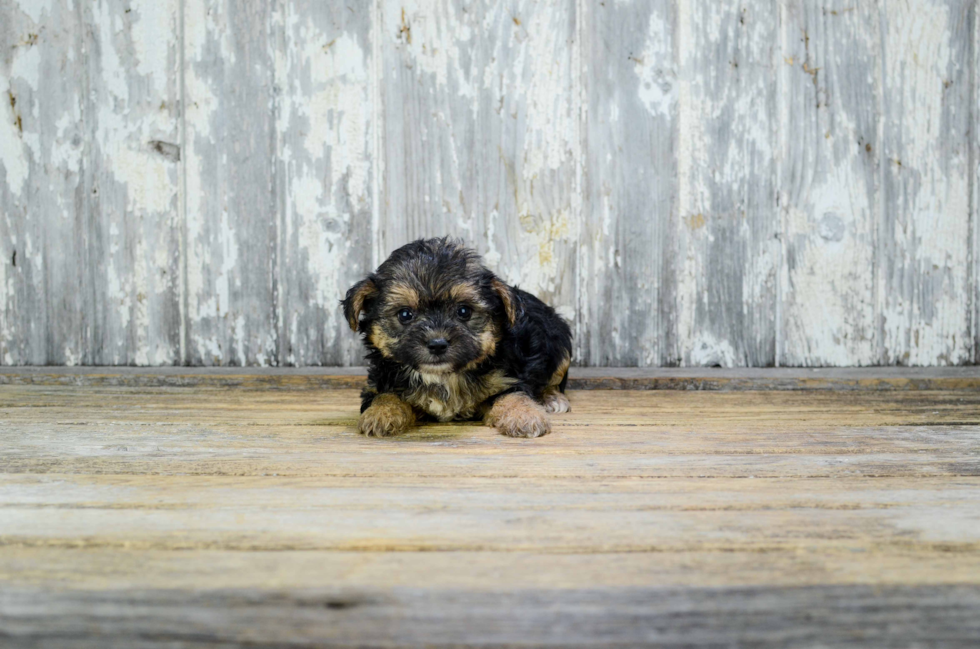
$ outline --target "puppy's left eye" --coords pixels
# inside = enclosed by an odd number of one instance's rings
[[[472,310],[469,306],[464,305],[457,307],[457,315],[461,320],[466,321],[470,319],[472,315]]]

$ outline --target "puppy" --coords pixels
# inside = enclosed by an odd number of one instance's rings
[[[547,412],[567,412],[570,405],[564,393],[571,354],[571,331],[565,321],[535,296],[504,283],[483,266],[478,255],[455,240],[445,238],[414,241],[398,249],[371,275],[351,287],[341,304],[351,329],[360,332],[368,352],[368,387],[363,391],[359,429],[364,435],[381,437],[402,433],[424,417],[442,421],[479,419],[510,437],[539,437],[551,431]]]

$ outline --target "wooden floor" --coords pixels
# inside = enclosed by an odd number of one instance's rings
[[[734,391],[572,391],[572,413],[556,417],[553,435],[537,440],[514,440],[477,425],[432,424],[396,439],[366,439],[355,434],[356,390],[205,387],[122,387],[0,384],[0,647],[103,647],[411,645],[780,646],[968,647],[980,640],[980,394],[975,390]]]

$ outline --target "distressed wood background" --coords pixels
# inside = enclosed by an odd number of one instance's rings
[[[362,355],[337,306],[343,291],[399,245],[416,237],[450,233],[470,241],[503,277],[541,295],[574,323],[579,365],[941,365],[973,363],[980,357],[977,220],[980,23],[975,0],[245,0],[0,0],[0,360],[1,364],[274,365],[358,364]]]

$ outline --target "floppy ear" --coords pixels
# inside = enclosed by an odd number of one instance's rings
[[[376,285],[370,277],[357,283],[349,289],[342,303],[345,318],[346,318],[351,329],[356,332],[358,329],[359,317],[361,312],[365,307],[365,303],[377,294],[378,290]]]
[[[516,312],[515,297],[510,287],[502,282],[498,278],[494,278],[491,283],[492,288],[501,300],[510,326],[514,325],[516,321]]]

